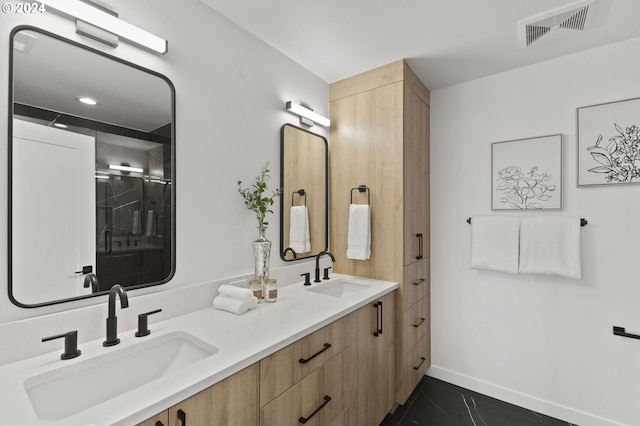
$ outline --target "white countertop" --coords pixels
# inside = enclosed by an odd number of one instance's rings
[[[396,289],[398,283],[332,274],[332,280],[306,287],[299,283],[280,288],[277,303],[260,303],[257,308],[241,315],[209,308],[157,322],[150,315],[149,322],[150,335],[143,338],[134,337],[135,330],[119,330],[120,345],[108,348],[102,346],[103,338],[80,344],[81,357],[65,361],[59,360],[63,347],[62,339],[57,351],[0,366],[0,410],[3,420],[14,426],[57,424],[68,426],[77,425],[131,425],[144,420],[199,392],[322,327]],[[28,378],[130,346],[148,339],[175,332],[183,331],[217,348],[218,352],[211,356],[58,422],[51,422],[37,418],[23,384]],[[371,286],[351,296],[338,298],[308,291],[307,289],[331,283],[342,277]],[[87,386],[100,386],[100,383],[87,383]]]

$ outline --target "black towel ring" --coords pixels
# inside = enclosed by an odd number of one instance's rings
[[[306,207],[306,193],[305,189],[301,189],[297,191],[294,191],[292,194],[292,198],[291,205],[292,207],[295,205],[294,202],[294,198],[295,194],[297,194],[302,197],[304,197],[304,204]]]
[[[358,187],[354,188],[351,189],[351,204],[353,204],[353,191],[356,190],[361,193],[363,192],[367,192],[368,196],[368,203],[370,206],[371,201],[370,200],[370,189],[365,185],[359,185]]]

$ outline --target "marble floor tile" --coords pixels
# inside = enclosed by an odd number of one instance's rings
[[[474,392],[431,377],[425,376],[404,405],[397,408],[393,414],[388,414],[380,426],[413,426],[417,425],[436,426],[526,426],[532,425],[541,426],[577,426],[570,423],[540,414],[527,409]]]

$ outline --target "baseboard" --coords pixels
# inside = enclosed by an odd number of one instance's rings
[[[526,394],[488,382],[471,377],[454,371],[439,367],[435,365],[431,365],[426,375],[436,378],[470,390],[537,412],[543,414],[566,421],[575,425],[586,426],[630,426],[608,419],[604,418],[585,412],[561,405]]]

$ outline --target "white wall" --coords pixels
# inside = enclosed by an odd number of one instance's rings
[[[308,103],[325,116],[328,111],[328,84],[319,78],[216,13],[196,0],[107,0],[106,4],[112,6],[123,19],[169,40],[169,52],[162,57],[123,42],[115,50],[75,34],[74,21],[49,10],[41,15],[1,14],[0,23],[0,81],[8,82],[9,33],[16,25],[33,25],[81,42],[166,75],[174,84],[176,91],[176,125],[177,263],[175,276],[170,284],[137,291],[136,294],[155,293],[229,276],[241,275],[253,271],[251,243],[257,236],[255,215],[245,208],[236,188],[236,180],[252,181],[266,161],[271,161],[272,178],[270,189],[279,186],[280,128],[285,122],[298,123],[295,117],[283,110],[286,99]],[[106,302],[106,297],[36,309],[21,309],[11,304],[4,295],[0,300],[0,323]],[[270,227],[266,235],[274,242],[271,267],[284,266],[277,253],[279,244],[279,213],[270,216]],[[7,291],[7,262],[6,243],[0,245],[0,288],[5,296]],[[7,239],[7,205],[5,200],[0,211],[0,242]],[[7,102],[0,102],[0,133],[7,142]],[[7,199],[7,173],[0,173],[0,200]],[[6,170],[7,148],[0,150],[0,170]],[[0,84],[0,99],[8,99],[7,83]],[[314,131],[326,135],[322,128],[314,127]],[[279,201],[273,211],[279,212]]]
[[[576,107],[640,96],[640,38],[625,42],[538,64],[432,92],[431,176],[433,365],[429,374],[584,426],[613,424],[640,425],[640,412],[637,406],[640,393],[640,341],[613,336],[612,325],[626,326],[629,331],[640,332],[640,284],[636,275],[640,258],[638,219],[640,211],[640,185],[576,188]],[[542,213],[581,216],[590,222],[582,231],[583,278],[579,280],[533,275],[511,275],[470,269],[470,227],[464,220],[474,214],[491,214],[491,142],[562,133],[564,137],[564,209]],[[640,124],[640,113],[635,124]]]

